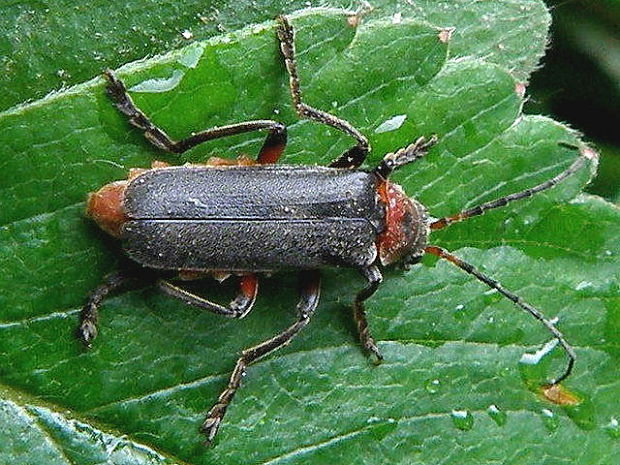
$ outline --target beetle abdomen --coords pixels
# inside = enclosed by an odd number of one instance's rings
[[[331,218],[319,220],[139,220],[125,223],[122,235],[126,252],[134,260],[148,267],[162,269],[247,271],[276,271],[282,269],[314,269],[327,266],[345,266],[356,267],[369,266],[376,258],[377,250],[375,245],[376,235],[373,227],[368,221],[360,219],[338,219]]]

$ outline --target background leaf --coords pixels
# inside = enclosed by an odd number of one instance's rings
[[[267,21],[284,12],[323,4],[301,0],[261,0],[249,2],[226,0],[167,2],[156,0],[126,0],[122,6],[102,0],[95,0],[82,4],[66,0],[51,2],[6,2],[0,6],[0,61],[4,71],[0,77],[0,84],[5,91],[0,96],[0,110],[30,99],[41,98],[51,90],[80,83],[98,75],[106,68],[115,68],[125,63],[187,45],[187,32],[195,39],[201,40],[254,23]],[[476,55],[513,70],[520,79],[526,79],[542,55],[549,18],[540,0],[507,0],[496,4],[466,0],[423,0],[404,4],[396,0],[373,3],[371,15],[389,17],[398,13],[403,18],[425,19],[439,26],[457,27],[456,33],[460,40],[455,45],[455,52],[464,55]],[[349,0],[333,0],[328,5],[335,7],[351,7]],[[522,42],[514,32],[529,36],[531,40]]]
[[[117,247],[83,216],[85,194],[107,182],[125,177],[130,167],[147,166],[155,158],[173,162],[257,152],[260,136],[241,136],[199,147],[181,161],[157,152],[114,109],[97,79],[0,114],[0,137],[6,150],[0,175],[1,200],[0,259],[0,381],[2,397],[0,423],[9,434],[0,450],[9,463],[28,463],[38,450],[41,463],[324,463],[338,458],[346,463],[560,463],[569,460],[595,464],[611,463],[618,450],[618,343],[620,292],[618,285],[618,209],[599,199],[578,193],[590,177],[589,169],[548,193],[433,234],[432,241],[458,253],[552,316],[578,349],[577,373],[565,385],[584,400],[579,406],[560,408],[540,398],[535,387],[558,371],[564,360],[557,350],[535,368],[518,365],[523,351],[535,351],[549,336],[532,319],[449,264],[428,259],[408,272],[388,271],[385,284],[369,303],[370,321],[387,361],[372,368],[357,345],[350,317],[350,300],[364,283],[350,270],[326,271],[321,307],[311,325],[291,346],[252,367],[212,449],[203,449],[197,430],[206,411],[224,386],[240,349],[272,336],[293,320],[295,277],[282,276],[261,280],[262,292],[254,312],[243,321],[228,321],[175,302],[147,288],[124,293],[105,303],[95,348],[85,353],[72,334],[86,293],[117,265]],[[437,28],[425,21],[438,19],[440,11],[420,2],[407,13],[417,19],[369,18],[356,28],[348,26],[347,16],[335,10],[313,10],[295,15],[302,83],[308,102],[348,119],[371,138],[374,148],[367,165],[423,134],[438,134],[440,141],[427,158],[399,172],[398,181],[437,217],[537,183],[566,168],[577,154],[557,142],[577,143],[574,133],[545,117],[521,115],[520,80],[529,73],[544,45],[544,27],[549,19],[539,2],[505,2],[532,14],[536,35],[515,20],[488,30],[487,43],[523,44],[518,70],[489,52],[473,53],[481,43],[466,34],[493,19],[479,16],[480,3],[458,2],[460,32],[449,45],[439,40]],[[321,126],[294,118],[271,21],[123,67],[118,73],[131,86],[153,86],[148,80],[176,78],[176,85],[167,92],[133,93],[137,103],[175,138],[212,125],[257,118],[276,118],[290,125],[285,163],[324,163],[352,144],[351,140]],[[232,294],[232,284],[203,283],[202,291],[223,302]],[[373,130],[396,115],[408,116],[398,130],[376,134]]]

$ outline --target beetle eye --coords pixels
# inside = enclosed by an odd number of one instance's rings
[[[416,264],[420,262],[423,256],[423,255],[418,254],[416,255],[412,255],[406,258],[404,262],[404,263],[408,270],[411,266]]]

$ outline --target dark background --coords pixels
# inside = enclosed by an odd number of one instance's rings
[[[525,109],[525,113],[538,113],[552,116],[556,120],[564,122],[583,133],[586,140],[599,150],[601,157],[600,173],[587,190],[602,196],[620,205],[620,0],[547,0],[553,19],[549,48],[538,71],[533,74],[528,93],[529,99]]]

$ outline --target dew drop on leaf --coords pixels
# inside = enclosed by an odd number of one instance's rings
[[[493,421],[499,426],[504,426],[507,421],[507,414],[503,411],[498,408],[494,403],[488,407],[487,412]]]
[[[459,429],[464,431],[468,431],[472,429],[474,424],[474,417],[469,411],[465,410],[452,410],[451,415],[454,426]]]
[[[541,385],[545,382],[546,370],[549,364],[547,363],[551,357],[548,356],[558,344],[558,340],[554,339],[545,344],[542,348],[533,353],[524,353],[520,360],[520,370],[523,378],[528,386],[533,390],[538,391]]]
[[[541,418],[545,427],[548,431],[552,432],[556,431],[559,425],[559,421],[555,414],[550,410],[545,408],[541,410]]]
[[[617,418],[613,417],[612,416],[609,423],[603,427],[603,428],[610,437],[615,439],[619,439],[620,437],[620,424]]]
[[[440,380],[438,379],[431,379],[426,382],[425,387],[427,391],[431,394],[435,394],[439,391],[440,387]]]

